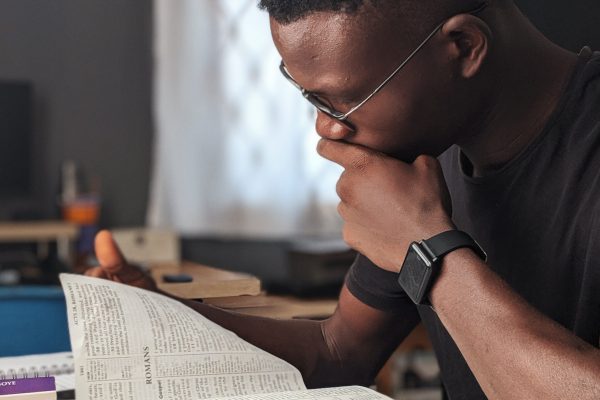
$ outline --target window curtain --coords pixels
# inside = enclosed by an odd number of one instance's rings
[[[174,229],[183,235],[224,236],[259,238],[283,238],[307,235],[339,235],[341,224],[335,209],[338,201],[335,191],[335,184],[341,171],[338,167],[319,157],[315,150],[318,137],[314,131],[314,112],[298,91],[281,76],[278,69],[280,59],[271,40],[267,13],[257,9],[255,0],[155,0],[154,35],[154,83],[155,149],[148,220],[150,226]]]

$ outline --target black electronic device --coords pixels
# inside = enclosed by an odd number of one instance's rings
[[[26,81],[12,81],[0,80],[0,219],[14,219],[17,214],[31,212],[34,194],[33,175],[33,88],[31,83]]]
[[[427,297],[429,292],[439,273],[444,256],[454,250],[465,247],[470,248],[485,262],[487,258],[486,254],[476,241],[470,237],[467,233],[456,230],[451,230],[439,234],[427,240],[411,243],[398,277],[398,281],[400,285],[415,304],[428,305],[429,301]]]

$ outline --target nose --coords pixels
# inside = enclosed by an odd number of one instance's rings
[[[316,118],[316,130],[319,135],[324,138],[332,140],[343,140],[347,138],[355,132],[344,124],[334,119],[319,111]]]

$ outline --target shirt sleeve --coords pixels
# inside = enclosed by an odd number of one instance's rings
[[[412,312],[416,313],[416,306],[400,286],[397,280],[397,274],[380,268],[363,255],[359,254],[350,268],[346,276],[345,283],[350,292],[357,298],[364,303],[379,310],[396,314],[406,313],[409,307]]]

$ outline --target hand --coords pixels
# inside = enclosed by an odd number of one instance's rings
[[[92,268],[86,271],[84,275],[102,278],[153,291],[157,291],[158,289],[153,278],[143,271],[140,267],[129,264],[125,259],[109,231],[104,230],[99,232],[96,236],[95,241],[95,252],[100,265]]]
[[[411,165],[362,146],[336,141],[321,139],[317,151],[323,157],[340,165],[345,169],[338,182],[336,189],[341,201],[338,207],[338,211],[344,221],[343,236],[347,244],[364,255],[381,268],[395,272],[399,272],[411,242],[429,238],[439,233],[455,228],[451,219],[451,205],[450,198],[439,163],[435,158],[427,156],[419,156]]]

